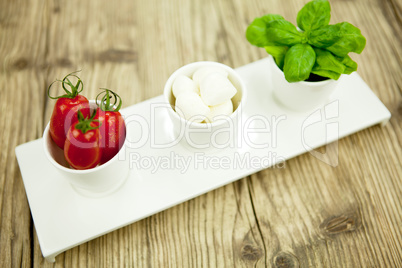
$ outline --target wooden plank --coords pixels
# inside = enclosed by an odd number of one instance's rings
[[[33,225],[25,192],[15,156],[14,150],[17,145],[40,137],[43,130],[43,123],[42,119],[44,102],[44,97],[42,89],[44,89],[44,55],[46,46],[45,29],[46,17],[43,11],[44,1],[38,1],[34,3],[23,3],[26,1],[0,1],[0,57],[1,61],[0,72],[0,131],[1,135],[0,144],[1,151],[0,160],[0,267],[28,267],[32,265],[33,237]]]
[[[55,103],[45,97],[46,87],[55,79],[81,68],[87,98],[95,98],[99,87],[107,87],[120,93],[127,106],[161,94],[166,80],[174,70],[187,63],[202,60],[212,60],[238,67],[266,56],[265,50],[250,45],[244,37],[245,30],[253,18],[268,13],[277,13],[294,22],[298,11],[306,1],[244,1],[240,0],[228,1],[156,1],[47,1],[0,1],[0,58],[2,62],[0,78],[0,127],[2,152],[0,158],[0,267],[28,266],[43,267],[151,266],[156,267],[210,266],[305,267],[402,267],[401,236],[402,117],[401,80],[401,4],[394,0],[332,1],[332,22],[348,21],[359,27],[367,39],[367,46],[363,54],[353,56],[359,64],[359,73],[390,110],[393,116],[386,128],[374,127],[341,140],[338,144],[339,165],[333,168],[307,154],[287,162],[285,168],[266,170],[67,251],[56,258],[56,264],[49,264],[42,258],[14,153],[15,145],[40,137]]]
[[[30,265],[31,261],[32,240],[32,222],[26,196],[18,166],[16,162],[14,150],[16,145],[37,138],[38,134],[37,130],[42,127],[42,122],[33,116],[26,116],[32,109],[31,100],[40,103],[40,95],[34,96],[34,92],[29,93],[18,89],[26,87],[26,82],[19,78],[31,79],[30,84],[35,87],[41,84],[36,76],[34,71],[28,70],[15,72],[11,71],[6,74],[0,74],[1,100],[0,99],[1,110],[1,134],[0,145],[2,149],[0,156],[0,209],[0,248],[1,252],[0,267]],[[41,110],[33,109],[32,114],[41,115]],[[26,96],[22,95],[26,92]]]
[[[341,140],[339,144],[339,167],[333,168],[308,154],[287,162],[284,169],[267,170],[252,176],[251,185],[252,200],[264,239],[265,246],[270,249],[265,257],[273,262],[280,254],[286,254],[285,261],[291,263],[297,263],[302,267],[310,266],[317,267],[394,267],[401,264],[401,250],[400,246],[401,232],[400,228],[401,214],[399,208],[401,187],[396,185],[400,179],[401,167],[400,163],[401,155],[399,151],[387,146],[372,146],[371,136],[374,132],[381,133],[381,127],[376,127],[359,134],[365,138],[355,136]],[[386,170],[377,168],[388,163],[390,168]],[[383,155],[380,159],[372,159],[375,154]],[[366,153],[374,149],[374,154]],[[386,135],[381,135],[377,138],[382,139]]]

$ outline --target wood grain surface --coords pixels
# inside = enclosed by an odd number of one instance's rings
[[[55,103],[46,97],[46,88],[53,80],[80,68],[88,98],[94,98],[100,86],[117,90],[128,106],[161,94],[165,82],[171,73],[182,65],[199,60],[219,61],[235,68],[266,57],[265,51],[249,44],[244,36],[246,27],[254,18],[267,13],[278,13],[295,24],[296,13],[308,0],[179,0],[171,1],[151,0],[91,1],[63,0],[0,0],[0,149],[0,267],[250,267],[402,267],[402,145],[402,69],[401,0],[331,0],[332,10],[331,23],[347,21],[360,28],[367,39],[366,50],[360,55],[352,55],[359,65],[358,72],[392,113],[392,119],[385,127],[375,126],[340,140],[338,146],[339,165],[332,167],[307,154],[286,162],[284,168],[271,168],[250,176],[67,251],[57,257],[54,264],[45,261],[41,253],[14,150],[17,145],[40,138]]]

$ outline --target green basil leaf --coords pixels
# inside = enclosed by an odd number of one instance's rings
[[[283,70],[284,61],[287,50],[288,52],[289,47],[285,46],[265,46],[264,48],[268,54],[272,55],[278,67],[282,70]]]
[[[332,45],[326,48],[326,49],[330,51],[334,54],[340,57],[345,57],[350,52],[354,52],[360,54],[363,50],[365,46],[366,42],[365,37],[361,33],[361,32],[358,28],[347,22],[343,22],[335,25],[339,25],[339,39]]]
[[[337,73],[343,73],[345,70],[346,66],[340,62],[332,53],[326,50],[315,48],[314,50],[316,54],[316,61],[314,66],[312,70],[315,71],[322,70],[331,71]]]
[[[283,69],[284,71],[285,77],[288,82],[292,82],[303,81],[308,78],[316,60],[316,56],[314,50],[310,45],[306,44],[296,44],[289,49],[285,56],[285,61]]]
[[[309,39],[309,44],[319,48],[325,48],[330,46],[337,42],[340,38],[339,31],[340,33],[340,25],[336,24],[337,25],[327,25],[322,27],[318,29],[313,30],[310,34]]]
[[[357,63],[354,61],[347,55],[348,56],[342,57],[344,58],[337,57],[338,60],[346,67],[343,73],[346,74],[350,74],[355,71],[357,71],[357,67],[358,67]]]
[[[268,38],[269,38],[268,34],[266,32],[268,23],[275,20],[285,20],[282,16],[274,14],[267,14],[267,15],[254,19],[254,20],[248,27],[246,31],[246,37],[249,42],[253,45],[260,47],[264,47],[270,43]]]
[[[297,18],[297,24],[299,28],[307,32],[317,29],[321,27],[329,24],[331,8],[329,2],[326,0],[316,0],[307,3],[298,13]]]
[[[264,46],[290,46],[301,43],[303,39],[304,35],[303,33],[299,32],[293,24],[285,20],[274,20],[267,24],[268,27],[266,31],[268,35],[269,43]]]
[[[332,72],[334,71],[324,70],[314,70],[314,69],[310,72],[312,73],[323,77],[327,77],[332,79],[337,80],[340,78],[341,74],[340,73]]]
[[[341,59],[335,56],[330,52],[326,50],[317,48],[314,49],[314,50],[316,54],[316,61],[314,66],[311,72],[315,74],[333,79],[338,80],[341,74],[345,71],[346,67],[341,61]]]

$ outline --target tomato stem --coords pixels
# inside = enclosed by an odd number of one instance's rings
[[[102,91],[97,95],[96,99],[96,103],[102,111],[107,111],[118,112],[120,109],[122,105],[122,100],[120,96],[118,94],[111,90],[104,88],[100,88],[104,91]],[[101,99],[102,100],[98,101],[98,97],[103,94],[104,94]],[[111,99],[114,99],[114,103],[112,105],[111,103]]]
[[[62,80],[58,80],[58,79],[52,82],[49,86],[47,91],[48,97],[52,99],[67,98],[75,98],[79,93],[83,91],[84,86],[82,80],[74,73],[80,72],[80,70],[71,73],[65,76]],[[62,85],[62,87],[66,94],[54,97],[50,95],[50,90],[52,86],[55,82],[60,82]],[[73,77],[77,78],[77,82],[75,85],[70,81],[69,77]],[[70,87],[69,91],[66,87],[66,85]]]
[[[81,110],[78,110],[77,114],[79,123],[78,122],[75,126],[76,129],[82,130],[81,131],[84,135],[87,131],[95,129],[98,129],[102,124],[103,123],[98,120],[94,120],[94,118],[96,115],[96,108],[90,117],[84,118],[83,114],[82,114]],[[91,126],[92,121],[93,122],[97,122],[100,123],[96,126]]]

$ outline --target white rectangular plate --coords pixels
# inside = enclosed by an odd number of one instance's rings
[[[132,157],[130,173],[125,184],[117,191],[110,195],[100,198],[90,198],[79,195],[58,173],[45,157],[40,139],[16,147],[16,153],[43,256],[48,260],[54,262],[56,255],[68,249],[166,209],[280,162],[296,156],[378,123],[387,123],[391,114],[360,77],[357,73],[344,77],[336,91],[326,105],[320,109],[303,113],[292,112],[276,104],[271,96],[270,67],[268,59],[263,59],[235,69],[245,81],[248,92],[248,99],[243,112],[243,124],[252,118],[255,126],[260,127],[263,121],[257,119],[265,118],[272,129],[275,119],[279,120],[275,129],[247,136],[239,147],[220,150],[192,151],[181,143],[169,148],[161,149],[152,148],[149,139],[144,146],[131,151]],[[159,96],[126,108],[122,112],[123,116],[140,115],[149,125],[149,131],[153,131],[157,140],[169,135],[171,129],[167,112],[160,109],[151,117],[151,104],[163,103],[163,96]],[[132,131],[138,136],[141,131],[140,127],[132,124]],[[186,170],[178,159],[184,159],[189,162]],[[159,168],[155,168],[149,161],[159,161]],[[264,148],[256,148],[254,144],[269,144]]]

